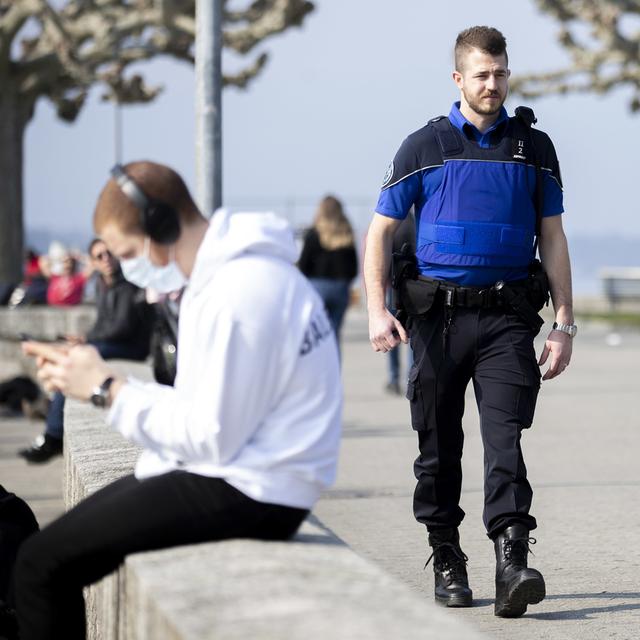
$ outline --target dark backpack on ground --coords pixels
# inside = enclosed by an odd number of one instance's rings
[[[26,376],[18,376],[0,383],[0,405],[4,405],[12,411],[17,413],[22,411],[22,401],[24,400],[31,403],[35,402],[41,395],[40,387],[30,378]]]

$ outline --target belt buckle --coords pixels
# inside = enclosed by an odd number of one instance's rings
[[[499,280],[492,286],[490,290],[495,296],[496,306],[504,306],[503,290],[506,284],[503,280]]]
[[[490,307],[490,289],[479,289],[477,292],[480,302],[480,308],[486,308]]]

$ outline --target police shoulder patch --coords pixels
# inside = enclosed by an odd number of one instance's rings
[[[388,185],[392,178],[394,173],[394,162],[392,161],[389,165],[383,179],[382,187],[384,187]]]

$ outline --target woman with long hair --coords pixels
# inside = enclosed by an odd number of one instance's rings
[[[312,227],[307,231],[298,265],[302,273],[306,275],[323,300],[337,339],[339,341],[341,325],[349,302],[350,286],[358,271],[354,235],[353,229],[344,212],[342,204],[336,197],[329,195],[320,200]]]

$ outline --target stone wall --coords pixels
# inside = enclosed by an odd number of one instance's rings
[[[58,335],[82,335],[92,326],[95,320],[95,307],[88,305],[80,305],[72,307],[58,307],[36,306],[12,309],[0,308],[0,380],[16,375],[26,373],[30,375],[35,373],[33,363],[30,359],[23,358],[20,349],[20,334],[29,334],[35,339],[55,340]]]
[[[424,600],[376,566],[355,554],[311,515],[293,541],[284,543],[238,540],[187,546],[160,551],[136,554],[128,557],[123,567],[87,590],[88,640],[344,640],[349,639],[372,640],[437,638],[441,640],[480,640],[481,636],[460,620]],[[105,427],[101,411],[77,402],[68,402],[65,417],[65,497],[68,508],[108,483],[132,471],[138,450]],[[150,376],[144,365],[128,363],[120,365],[143,377]]]
[[[425,601],[376,566],[356,555],[312,515],[293,541],[284,543],[237,540],[189,546],[131,555],[120,569],[86,590],[88,640],[347,640],[386,640],[390,638],[456,640],[480,640],[480,635],[461,621]],[[139,450],[104,425],[104,412],[84,403],[67,401],[65,409],[64,493],[67,509],[105,485],[132,472]],[[53,340],[58,334],[83,334],[95,319],[92,307],[64,309],[41,307],[20,310],[0,310],[0,380],[4,374],[33,373],[32,363],[21,357],[17,335],[22,332]],[[113,363],[117,368],[147,380],[151,377],[149,367],[139,363]]]

